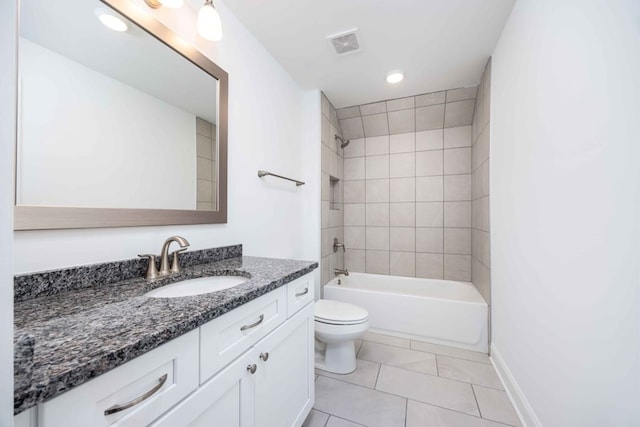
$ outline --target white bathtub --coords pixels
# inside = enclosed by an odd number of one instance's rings
[[[324,288],[324,298],[356,304],[368,310],[371,328],[369,332],[375,332],[487,353],[488,349],[488,306],[474,286],[468,282],[412,278],[359,273],[351,273],[348,277],[340,276],[333,279]]]

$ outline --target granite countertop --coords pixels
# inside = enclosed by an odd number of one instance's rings
[[[15,355],[14,414],[18,413],[67,391],[208,322],[317,268],[317,262],[249,257],[242,256],[186,267],[176,275],[151,281],[138,277],[110,284],[90,286],[26,300],[15,303]],[[249,278],[246,282],[233,288],[209,294],[174,298],[151,298],[143,296],[146,292],[167,284],[187,279],[214,275],[237,275]]]

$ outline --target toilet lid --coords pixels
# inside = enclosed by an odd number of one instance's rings
[[[362,322],[368,320],[368,311],[361,307],[351,304],[337,301],[321,299],[315,302],[315,306],[314,310],[315,314],[315,319],[324,323],[337,324],[350,324]]]

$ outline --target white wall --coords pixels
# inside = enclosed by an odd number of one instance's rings
[[[640,297],[640,3],[636,0],[518,0],[493,55],[491,161],[491,199],[493,323],[493,355],[511,375],[511,391],[530,425],[559,426],[640,426]]]
[[[69,59],[24,38],[20,38],[19,58],[20,64],[20,77],[18,135],[17,200],[19,204],[30,205],[174,209],[196,209],[196,120],[195,116],[148,94]]]
[[[15,273],[134,257],[139,253],[158,250],[166,237],[177,234],[187,237],[193,249],[243,243],[246,255],[298,258],[319,260],[318,253],[309,234],[319,233],[320,189],[319,184],[320,156],[310,156],[308,150],[316,150],[319,127],[312,142],[306,126],[308,116],[320,117],[320,94],[305,93],[229,11],[222,0],[217,0],[216,5],[222,17],[224,37],[218,44],[197,39],[196,46],[229,73],[229,110],[228,223],[219,225],[178,226],[108,229],[15,232]],[[200,1],[192,0],[178,11],[161,9],[157,12],[159,17],[188,41],[196,40],[195,31],[196,11],[201,5]],[[289,182],[256,176],[259,168],[306,181],[308,185],[297,187]],[[135,0],[144,8],[143,0]]]
[[[15,1],[0,1],[0,62],[2,69],[0,76],[0,142],[0,201],[0,379],[0,426],[7,427],[12,426],[13,406],[13,280],[12,274],[13,194],[13,168],[14,148],[10,141],[15,141],[15,110],[16,90],[15,57],[17,7]]]

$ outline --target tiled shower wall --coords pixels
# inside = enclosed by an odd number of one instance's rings
[[[476,95],[476,87],[450,90],[340,109],[337,114],[344,137],[352,141],[344,150],[344,234],[346,247],[345,266],[352,271],[406,276],[471,281],[471,214],[472,210],[471,163],[472,122]]]
[[[217,209],[217,177],[216,158],[217,154],[216,137],[216,126],[200,117],[196,117],[196,123],[197,183],[197,201],[196,199],[197,210],[204,210],[211,211]]]
[[[479,86],[472,128],[472,224],[472,281],[487,302],[491,304],[490,245],[489,208],[489,200],[490,188],[489,184],[490,156],[490,97],[491,61],[487,65]]]
[[[335,268],[344,268],[344,255],[342,249],[335,253],[333,251],[333,241],[336,237],[340,242],[344,242],[342,190],[343,168],[343,151],[340,147],[340,143],[335,139],[335,135],[342,135],[337,117],[336,110],[323,93],[321,102],[322,120],[321,140],[322,156],[321,168],[322,172],[321,181],[322,208],[321,215],[321,251],[322,255],[321,264],[321,281],[324,286],[334,276],[333,272]]]

